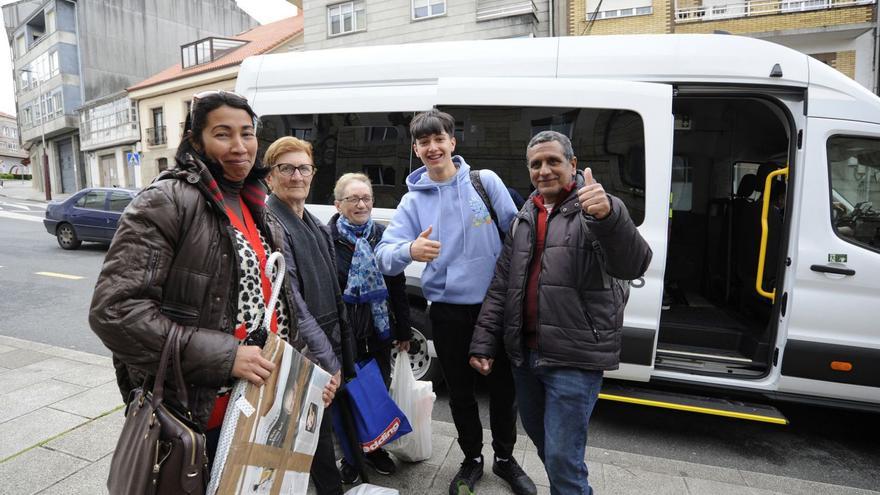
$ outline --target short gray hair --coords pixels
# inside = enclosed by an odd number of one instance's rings
[[[372,185],[368,176],[362,173],[346,173],[339,177],[334,188],[334,196],[336,200],[342,200],[346,187],[353,182],[358,181],[362,182],[368,186],[372,195]]]
[[[550,130],[546,130],[540,132],[531,138],[527,146],[527,151],[538,144],[555,141],[561,144],[565,158],[570,161],[575,157],[570,139],[565,135],[559,132]]]

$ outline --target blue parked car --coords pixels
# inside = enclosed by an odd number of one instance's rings
[[[91,241],[109,243],[116,232],[118,221],[125,208],[137,194],[137,190],[118,188],[85,188],[63,201],[52,201],[47,207],[44,224],[48,233],[55,236],[61,248],[69,250],[78,249],[83,241]]]

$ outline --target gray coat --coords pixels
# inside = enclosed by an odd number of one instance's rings
[[[612,212],[601,221],[583,214],[576,193],[583,180],[579,173],[578,183],[569,196],[554,208],[549,217],[538,288],[538,365],[571,367],[592,370],[613,370],[618,368],[625,295],[619,283],[607,283],[608,276],[628,280],[642,276],[649,265],[652,255],[651,249],[636,229],[623,203],[609,194]],[[530,199],[519,213],[507,237],[474,331],[470,354],[491,357],[497,356],[502,341],[513,365],[520,366],[524,363],[523,312],[528,272],[534,250],[537,216],[537,207]],[[593,245],[593,239],[597,240],[605,254],[604,269]]]

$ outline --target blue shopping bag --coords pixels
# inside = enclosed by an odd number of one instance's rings
[[[412,431],[411,425],[405,415],[391,398],[380,373],[376,360],[372,359],[363,364],[358,364],[356,377],[345,384],[344,390],[349,396],[348,404],[357,434],[356,443],[364,453],[373,452],[383,445]],[[341,407],[331,407],[336,435],[345,439]],[[347,461],[353,461],[352,442],[341,441]]]

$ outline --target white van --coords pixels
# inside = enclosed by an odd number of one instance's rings
[[[544,129],[558,130],[570,136],[580,164],[588,164],[605,189],[624,200],[640,230],[655,256],[644,278],[633,281],[624,327],[620,370],[610,373],[604,398],[785,423],[773,410],[665,392],[682,384],[715,397],[748,395],[878,410],[880,406],[880,212],[880,117],[880,99],[850,79],[810,56],[768,42],[727,35],[643,35],[473,41],[339,49],[260,56],[247,59],[241,66],[236,91],[247,97],[263,120],[262,144],[287,134],[314,142],[316,168],[309,210],[325,219],[331,216],[334,179],[346,172],[364,172],[374,181],[377,219],[388,219],[405,191],[405,176],[422,164],[412,152],[408,124],[414,113],[436,106],[456,117],[457,150],[475,169],[490,168],[525,198],[531,191],[524,156],[529,137]],[[412,302],[418,328],[429,341],[418,283],[418,265],[406,272],[413,283]],[[420,375],[436,372],[427,344],[416,361]],[[653,382],[647,390],[634,382]]]

